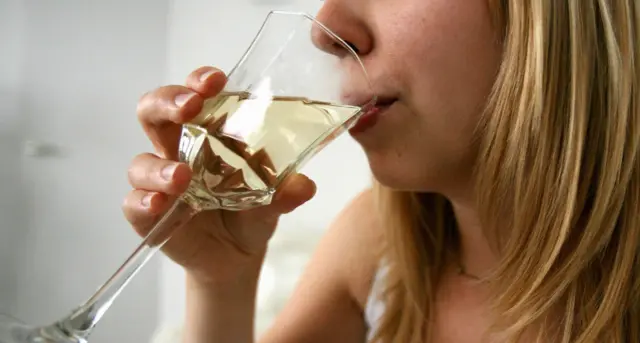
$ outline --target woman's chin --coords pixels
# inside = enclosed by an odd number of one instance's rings
[[[423,165],[417,166],[411,166],[404,162],[398,161],[395,159],[391,160],[372,157],[368,158],[370,169],[376,181],[383,186],[398,191],[419,192],[423,193],[428,192],[432,192],[439,193],[445,191],[441,186],[449,183],[451,181],[445,172],[441,170],[430,170]]]
[[[402,191],[411,191],[416,190],[419,188],[414,178],[409,175],[406,171],[399,168],[397,163],[391,163],[377,162],[370,159],[369,162],[370,168],[375,179],[379,183],[383,186],[392,189]]]

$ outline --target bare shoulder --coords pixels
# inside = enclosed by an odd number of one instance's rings
[[[327,282],[331,282],[333,287],[340,287],[340,293],[344,293],[362,309],[367,299],[372,281],[378,266],[378,261],[382,245],[382,231],[378,213],[375,208],[374,193],[370,190],[365,190],[352,199],[330,224],[326,232],[320,241],[302,277],[301,283],[320,277]]]
[[[320,246],[319,253],[325,258],[334,260],[340,264],[344,279],[354,299],[363,307],[366,302],[374,275],[377,270],[383,242],[382,227],[378,212],[375,206],[374,196],[372,190],[366,190],[353,199],[336,218],[328,230]],[[327,249],[323,253],[320,249]]]
[[[371,191],[365,191],[350,202],[332,223],[319,243],[287,304],[277,318],[273,325],[260,342],[265,343],[331,342],[340,343],[352,343],[365,341],[366,335],[366,326],[363,316],[363,311],[377,266],[379,253],[381,246],[381,230]]]

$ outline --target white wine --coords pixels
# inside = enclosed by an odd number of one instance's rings
[[[189,201],[203,208],[219,208],[233,210],[240,210],[268,204],[281,181],[300,167],[319,150],[341,133],[356,119],[361,107],[340,105],[310,100],[302,97],[266,96],[243,92],[231,93],[227,92],[206,100],[201,113],[190,123],[183,126],[180,148],[180,159],[188,163],[193,171],[192,185],[185,195]]]

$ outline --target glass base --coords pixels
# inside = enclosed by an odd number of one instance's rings
[[[6,315],[0,314],[0,343],[87,343],[86,339],[70,337],[55,325],[44,327],[34,327],[28,326],[16,319]]]

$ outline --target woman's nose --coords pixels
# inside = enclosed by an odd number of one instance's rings
[[[338,36],[360,56],[368,55],[373,47],[373,40],[369,31],[364,21],[357,14],[353,9],[348,6],[349,1],[339,0],[327,0],[317,15],[317,19],[330,30]],[[320,27],[314,26],[312,33],[312,37],[314,44],[323,51],[339,56],[343,56],[347,53],[347,49],[334,38]]]

